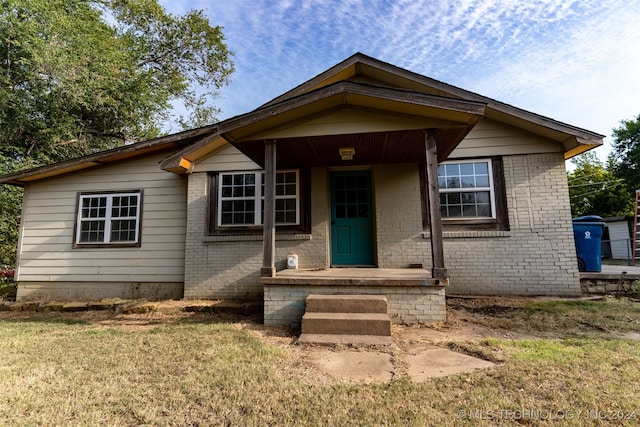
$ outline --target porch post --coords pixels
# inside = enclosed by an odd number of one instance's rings
[[[260,275],[263,277],[275,277],[275,192],[276,170],[276,140],[265,140],[265,147],[264,200],[263,245],[263,262]]]
[[[429,217],[430,235],[432,258],[432,278],[447,278],[447,271],[444,264],[443,233],[440,206],[440,201],[438,183],[438,171],[437,148],[435,134],[435,129],[428,129],[425,133],[426,157],[427,191],[427,201],[429,209]]]

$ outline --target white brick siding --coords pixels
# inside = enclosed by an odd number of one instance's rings
[[[567,182],[563,155],[558,153],[507,156],[503,158],[506,199],[510,228],[506,231],[467,231],[445,232],[444,249],[450,284],[446,291],[451,294],[532,295],[578,295],[580,290],[572,231]],[[259,272],[262,261],[262,236],[207,237],[207,174],[195,173],[189,176],[185,284],[185,298],[255,298],[264,295],[259,281]],[[417,164],[377,165],[372,168],[375,210],[376,260],[379,268],[405,268],[414,263],[421,263],[426,268],[431,268],[429,233],[423,233],[419,178]],[[287,256],[292,250],[299,255],[300,268],[327,268],[330,264],[328,173],[326,169],[313,169],[311,174],[312,218],[312,234],[305,236],[277,234],[276,259],[279,268],[283,268]]]
[[[186,258],[185,273],[185,298],[218,298],[249,299],[262,298],[263,290],[259,282],[259,272],[262,265],[262,235],[220,236],[207,236],[207,224],[208,194],[206,173],[194,173],[189,176]],[[328,268],[328,242],[329,206],[326,169],[314,169],[311,174],[312,184],[312,233],[308,235],[296,235],[276,233],[276,262],[278,269],[285,268],[287,256],[293,251],[298,255],[300,268]]]
[[[393,323],[408,324],[437,322],[446,320],[445,297],[444,287],[405,287],[349,286],[300,286],[266,285],[265,289],[264,302],[264,321],[266,325],[287,325],[300,324],[305,308],[305,297],[311,294],[322,294],[329,295],[340,294],[344,295],[355,294],[384,294],[388,301],[388,312]]]
[[[555,295],[580,295],[580,287],[574,246],[566,171],[562,154],[552,153],[503,157],[510,230],[507,237],[445,239],[444,246],[446,262],[450,275],[449,293],[480,294]]]

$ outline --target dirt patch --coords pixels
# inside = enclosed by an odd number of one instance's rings
[[[253,333],[269,344],[277,346],[287,352],[282,368],[301,381],[314,384],[329,384],[337,381],[372,382],[386,382],[399,378],[407,377],[416,382],[425,381],[429,378],[456,374],[489,368],[505,361],[497,349],[486,343],[486,338],[516,339],[558,336],[568,332],[566,328],[552,328],[543,332],[531,327],[531,321],[524,316],[532,299],[499,297],[469,298],[447,299],[447,321],[425,325],[392,325],[393,346],[383,348],[338,346],[328,347],[309,345],[297,345],[297,333],[288,328],[264,326],[259,316],[244,316],[236,314],[189,311],[184,311],[184,304],[197,305],[194,301],[176,301],[154,302],[157,310],[146,313],[116,313],[112,310],[65,313],[2,312],[3,319],[16,319],[38,317],[50,318],[57,322],[86,322],[100,327],[119,329],[136,332],[160,327],[167,324],[186,322],[218,322],[231,323],[237,328]],[[634,331],[615,335],[627,339],[640,340],[640,333]],[[580,320],[576,319],[574,323],[579,325]]]
[[[424,325],[392,325],[392,335],[395,345],[387,348],[372,348],[365,346],[355,348],[341,345],[330,347],[311,345],[291,345],[296,343],[295,335],[286,328],[275,328],[252,324],[245,325],[269,343],[285,347],[296,362],[289,365],[292,374],[308,382],[348,381],[369,383],[374,382],[387,382],[395,378],[409,377],[413,382],[422,382],[432,378],[490,368],[505,360],[490,347],[461,344],[457,343],[475,342],[491,337],[506,339],[532,338],[530,334],[496,328],[483,324],[482,319],[488,319],[499,310],[482,310],[482,301],[470,301],[463,306],[456,304],[448,309],[447,321]],[[496,298],[492,298],[484,303],[497,308]],[[466,307],[477,308],[468,311]],[[516,301],[511,304],[522,304]]]

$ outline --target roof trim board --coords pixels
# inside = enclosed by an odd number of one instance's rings
[[[0,182],[18,186],[22,186],[29,182],[83,170],[126,159],[134,158],[148,154],[171,149],[178,149],[190,144],[204,136],[205,141],[217,128],[217,124],[203,127],[132,144],[127,145],[69,160],[26,170],[0,176]]]
[[[485,115],[490,118],[494,118],[501,113],[528,122],[564,133],[569,133],[577,137],[585,144],[587,140],[589,145],[601,145],[605,136],[509,105],[464,89],[430,78],[376,59],[361,53],[357,53],[324,72],[266,103],[258,109],[264,108],[309,91],[317,89],[333,82],[337,77],[344,78],[353,78],[360,73],[378,79],[386,79],[410,90],[423,91],[427,88],[435,95],[485,103],[487,107]]]
[[[257,139],[267,131],[280,128],[284,125],[324,112],[332,111],[345,106],[375,109],[378,113],[399,114],[407,114],[415,118],[425,118],[425,129],[437,123],[440,128],[458,127],[471,128],[484,113],[485,103],[449,98],[428,94],[346,81],[341,81],[283,101],[224,121],[218,124],[218,132],[220,138],[234,145],[240,142]],[[202,144],[194,144],[175,154],[162,163],[161,168],[178,173],[187,173],[177,166],[183,157],[192,162],[197,161],[199,157],[197,153],[204,155],[211,152],[204,152]],[[450,153],[452,149],[447,148],[445,152]]]
[[[194,162],[210,154],[226,143],[243,140],[299,119],[307,114],[312,114],[346,105],[364,108],[373,108],[381,112],[405,114],[422,118],[447,112],[447,120],[442,120],[438,125],[445,126],[447,121],[473,126],[481,115],[557,142],[561,145],[567,159],[602,144],[602,135],[545,117],[398,67],[357,52],[345,60],[252,111],[215,124],[121,147],[63,162],[1,176],[0,183],[23,185],[27,182],[99,166],[103,164],[131,158],[162,150],[185,148],[167,158],[161,165],[163,169],[177,173],[187,173]]]

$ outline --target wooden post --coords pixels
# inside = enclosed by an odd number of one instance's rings
[[[265,145],[264,203],[263,244],[263,264],[261,270],[261,277],[275,277],[275,198],[276,164],[276,140],[266,140]]]
[[[437,170],[438,166],[436,138],[434,129],[428,129],[425,133],[426,157],[427,193],[427,201],[429,209],[429,217],[430,235],[432,258],[432,278],[444,279],[447,278],[447,272],[444,261],[443,238],[443,233],[440,206],[440,202],[438,182],[438,174]]]

